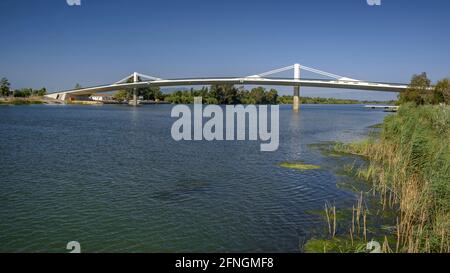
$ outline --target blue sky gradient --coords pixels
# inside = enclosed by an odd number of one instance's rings
[[[0,5],[0,75],[9,78],[14,88],[46,86],[50,91],[72,88],[76,83],[86,86],[114,82],[135,71],[164,78],[207,76],[235,76],[255,74],[298,62],[305,65],[357,79],[390,82],[408,82],[413,74],[426,71],[433,80],[450,76],[450,0],[382,0],[382,5],[378,7],[367,6],[366,0],[325,0],[267,1],[261,0],[233,1],[174,0],[170,1],[122,0],[82,0],[82,5],[78,7],[68,6],[65,0],[34,1],[30,0],[1,0]],[[305,89],[306,95],[315,94],[338,97],[352,97],[389,99],[395,96],[382,93]],[[303,77],[316,77],[306,72]],[[291,74],[280,74],[287,77]]]

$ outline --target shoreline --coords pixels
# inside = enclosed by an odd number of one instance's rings
[[[128,102],[115,102],[110,101],[106,102],[96,101],[63,101],[51,99],[43,97],[30,97],[28,98],[0,98],[0,105],[40,105],[38,104],[49,105],[128,105]],[[362,101],[334,99],[325,99],[316,101],[317,98],[313,98],[305,97],[303,102],[300,104],[305,105],[365,105],[369,104],[378,105],[393,105],[393,101]],[[165,101],[155,102],[157,101],[147,101],[139,103],[139,105],[178,105],[184,103],[173,103]],[[280,101],[277,105],[289,105],[292,103]],[[209,104],[205,103],[205,105],[220,105],[218,104]]]
[[[350,188],[356,194],[360,194],[356,204],[351,208],[338,209],[330,204],[326,204],[322,215],[328,228],[324,236],[313,237],[305,245],[306,252],[339,252],[350,253],[367,252],[366,246],[374,238],[380,245],[379,253],[444,253],[450,251],[450,189],[449,185],[450,147],[448,137],[450,114],[449,108],[438,106],[423,106],[417,107],[406,105],[400,108],[399,114],[386,117],[382,125],[380,132],[365,139],[347,144],[340,143],[330,144],[322,153],[335,153],[345,157],[357,157],[364,163],[343,166],[343,175],[355,179]],[[359,188],[357,181],[362,181],[368,189]]]

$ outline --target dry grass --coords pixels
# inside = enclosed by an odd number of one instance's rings
[[[33,104],[40,104],[44,103],[44,101],[43,97],[35,96],[31,96],[33,97],[21,98],[13,98],[15,97],[7,98],[0,98],[0,104],[10,104],[14,105]]]

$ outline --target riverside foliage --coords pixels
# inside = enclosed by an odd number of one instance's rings
[[[336,144],[332,152],[359,155],[367,159],[367,165],[357,167],[351,166],[345,169],[348,173],[368,181],[372,188],[365,194],[361,194],[358,204],[347,218],[352,219],[349,232],[341,231],[336,236],[336,208],[332,207],[332,213],[326,205],[326,216],[330,233],[330,239],[312,239],[306,245],[306,250],[312,252],[356,252],[365,251],[365,246],[368,242],[368,234],[369,230],[379,242],[383,242],[382,252],[425,253],[450,253],[450,108],[446,105],[450,104],[450,85],[448,79],[443,79],[433,86],[425,73],[412,76],[411,83],[406,91],[400,94],[399,99],[400,108],[398,114],[388,116],[380,127],[381,131],[379,137],[372,137],[360,142],[348,144]],[[362,200],[370,198],[372,194],[379,198],[377,208],[373,209],[391,217],[382,217],[386,228],[372,232],[376,227],[370,226],[378,215],[373,215],[368,207],[364,206]],[[392,215],[396,224],[392,226]],[[361,217],[363,224],[361,228]]]
[[[383,209],[397,211],[397,224],[392,233],[387,233],[386,237],[395,237],[395,244],[389,247],[396,252],[406,252],[410,253],[425,252],[450,252],[450,109],[445,106],[434,106],[430,105],[418,107],[412,104],[401,105],[398,115],[388,116],[383,125],[380,138],[376,140],[372,139],[357,143],[349,144],[340,144],[335,147],[337,151],[365,156],[369,161],[369,166],[356,170],[356,174],[361,178],[365,179],[373,184],[373,190],[379,197]]]
[[[210,104],[233,105],[242,104],[246,105],[250,104],[259,105],[264,104],[268,105],[285,104],[293,104],[293,96],[280,96],[277,90],[272,88],[268,90],[263,87],[257,87],[250,90],[246,90],[242,88],[237,88],[232,85],[212,85],[210,88],[204,87],[200,89],[181,90],[166,94],[162,93],[158,88],[143,88],[138,90],[138,95],[146,99],[163,101],[174,104],[194,104],[194,97],[202,97],[205,104]],[[311,97],[301,97],[300,99],[302,104],[364,104],[371,103],[375,104],[381,102],[373,102],[344,99]],[[130,91],[123,91],[116,94],[117,99],[122,100],[131,99],[132,95]],[[382,103],[395,104],[393,101]]]

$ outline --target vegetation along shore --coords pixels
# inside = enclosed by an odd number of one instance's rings
[[[210,87],[204,87],[200,89],[180,90],[169,93],[163,93],[158,87],[138,88],[138,96],[145,101],[149,101],[174,104],[192,104],[195,97],[203,96],[204,104],[292,104],[293,100],[293,96],[279,96],[278,90],[274,89],[268,90],[262,87],[257,87],[250,90],[241,89],[237,88],[232,85],[214,85]],[[17,105],[28,104],[52,104],[63,103],[57,100],[53,100],[43,97],[48,91],[44,88],[37,90],[29,88],[15,90],[11,90],[9,81],[4,77],[0,84],[0,104],[13,104]],[[301,104],[385,104],[394,105],[395,101],[382,102],[376,101],[362,101],[345,99],[310,97],[301,97]],[[132,99],[133,94],[131,90],[120,90],[112,96],[113,100],[104,103],[125,103]],[[75,104],[92,105],[101,104],[104,102],[85,100],[87,101],[71,101],[70,104]],[[82,88],[78,83],[75,88]]]
[[[346,173],[367,181],[368,188],[362,190],[358,201],[351,210],[340,210],[330,204],[326,204],[323,215],[329,235],[325,239],[313,238],[305,245],[305,250],[311,252],[365,252],[367,244],[373,239],[380,243],[380,252],[424,253],[450,253],[450,109],[448,105],[450,101],[450,86],[448,80],[440,81],[433,89],[425,74],[414,76],[408,91],[400,95],[401,106],[398,114],[387,116],[378,135],[357,143],[332,145],[329,152],[361,156],[366,160],[366,164],[348,166],[344,168]]]

